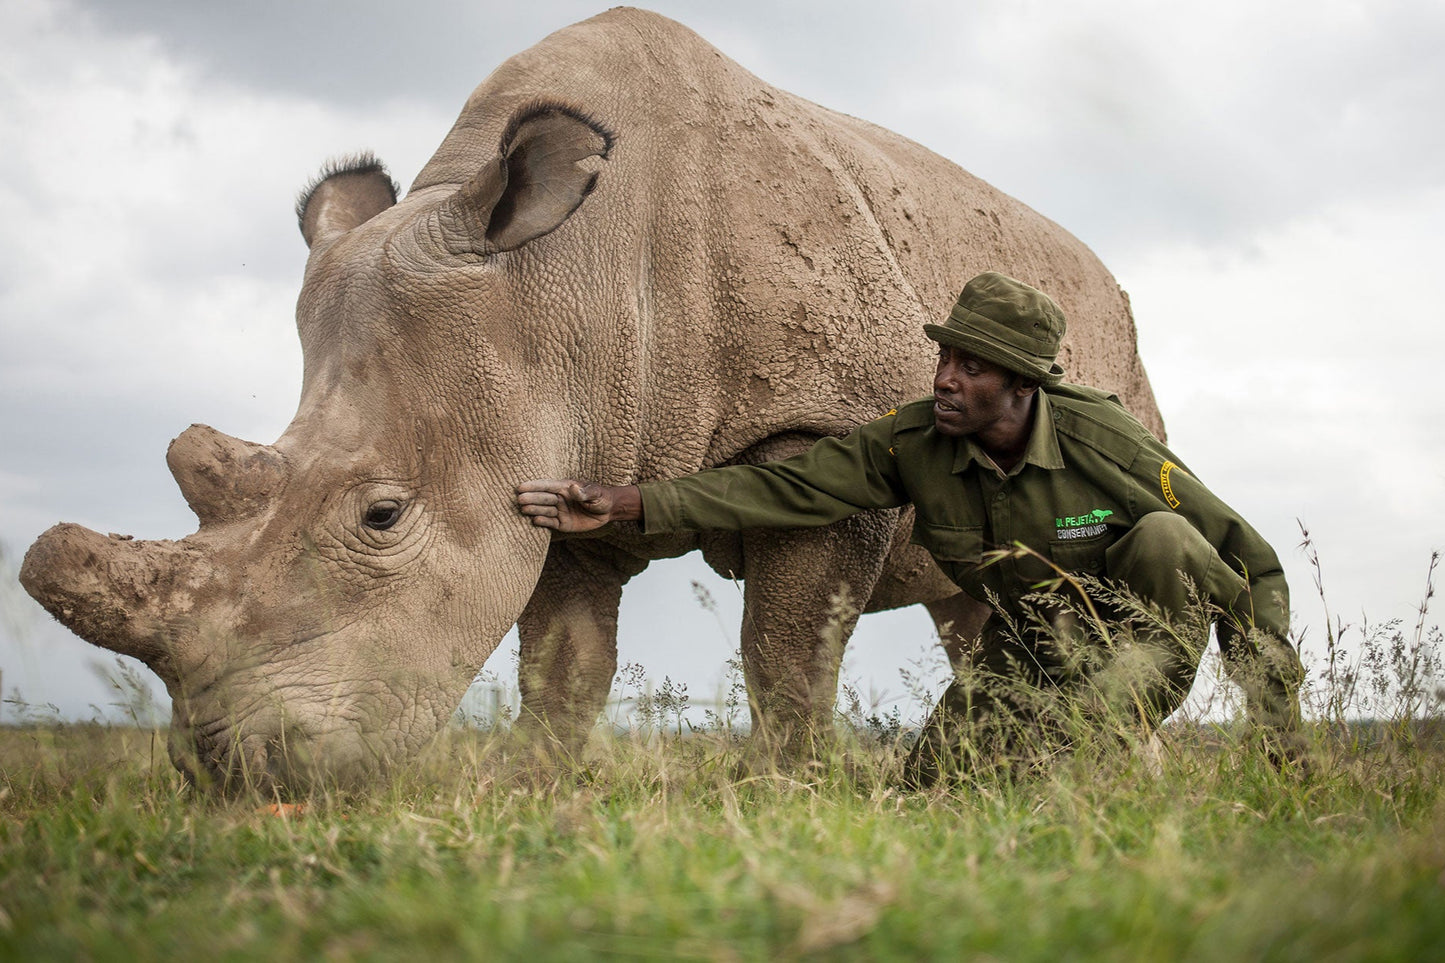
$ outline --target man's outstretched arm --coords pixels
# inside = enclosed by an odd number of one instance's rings
[[[564,533],[588,532],[614,521],[641,520],[645,534],[760,528],[796,528],[826,525],[863,510],[896,507],[908,502],[894,456],[893,411],[842,438],[824,437],[805,452],[780,461],[715,468],[673,479],[616,487],[572,479],[527,481],[516,487],[518,509],[536,525]]]
[[[566,533],[588,532],[611,522],[641,519],[642,501],[637,485],[611,486],[572,479],[542,479],[523,482],[516,488],[516,502],[522,514],[528,516],[534,525]]]

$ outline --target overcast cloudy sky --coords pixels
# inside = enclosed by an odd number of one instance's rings
[[[1348,622],[1416,617],[1431,551],[1445,547],[1445,402],[1438,381],[1445,340],[1445,120],[1445,6],[1434,0],[1161,3],[1138,0],[894,2],[655,2],[770,83],[913,137],[1058,221],[1093,247],[1132,296],[1144,356],[1176,451],[1277,546],[1289,572],[1307,659],[1321,650],[1325,616],[1299,543],[1298,518],[1309,527],[1323,560],[1330,609]],[[81,718],[112,698],[86,663],[114,661],[60,629],[20,592],[12,574],[27,544],[59,519],[148,538],[184,536],[195,524],[163,464],[168,440],[193,421],[260,442],[277,438],[295,408],[301,367],[292,314],[306,252],[290,213],[294,193],[327,156],[373,148],[405,186],[442,138],[470,90],[503,59],[603,6],[562,0],[511,2],[196,3],[185,0],[0,0],[0,550],[0,688]],[[735,644],[738,593],[692,560],[653,566],[624,597],[622,655],[709,697]],[[900,693],[896,668],[926,652],[930,623],[921,611],[864,618],[848,666],[865,691]],[[712,587],[723,626],[692,599],[692,578]],[[489,665],[505,677],[513,671],[504,652]]]

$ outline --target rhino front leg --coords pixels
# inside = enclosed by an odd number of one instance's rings
[[[755,746],[767,754],[796,760],[811,758],[831,734],[839,671],[844,647],[882,569],[896,523],[897,512],[865,512],[823,529],[747,532],[743,536],[744,609],[741,650],[750,701]]]
[[[534,593],[519,619],[519,686],[522,702],[519,726],[524,733],[540,735],[570,755],[580,751],[605,704],[617,666],[618,609],[623,584],[646,567],[648,562],[594,542],[554,541]]]

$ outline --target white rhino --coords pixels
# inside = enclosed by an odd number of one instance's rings
[[[1061,359],[1072,379],[1113,389],[1155,432],[1163,430],[1140,359],[1127,298],[1088,248],[1056,225],[914,142],[766,85],[674,21],[622,7],[558,32],[499,66],[472,94],[455,125],[401,202],[378,164],[349,164],[321,181],[297,205],[310,254],[296,315],[305,368],[298,414],[274,445],[249,444],[197,424],[174,440],[167,460],[201,527],[182,541],[137,542],[62,524],[45,532],[28,552],[21,577],[30,594],[86,640],[146,661],[174,697],[171,756],[184,771],[226,784],[243,775],[265,786],[354,779],[413,753],[446,722],[479,667],[515,622],[522,636],[521,686],[528,718],[567,739],[595,721],[616,668],[616,618],[622,585],[652,560],[701,548],[712,566],[746,580],[742,649],[755,723],[763,737],[784,741],[828,726],[840,656],[819,641],[841,583],[872,611],[923,601],[938,619],[966,629],[983,613],[910,544],[907,513],[872,513],[820,531],[644,539],[634,527],[591,539],[551,539],[515,512],[513,485],[531,477],[588,477],[618,485],[790,453],[824,435],[836,435],[930,390],[933,351],[920,326],[944,316],[964,279],[997,269],[1050,292],[1072,322]]]

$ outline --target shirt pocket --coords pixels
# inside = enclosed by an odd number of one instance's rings
[[[1111,527],[1103,533],[1084,539],[1052,540],[1049,544],[1050,558],[1059,569],[1067,573],[1080,573],[1096,577],[1103,577],[1107,574],[1106,551],[1117,539],[1117,532]]]
[[[926,549],[936,560],[958,564],[979,564],[982,560],[984,543],[982,527],[954,527],[924,524],[916,520],[910,541]]]

